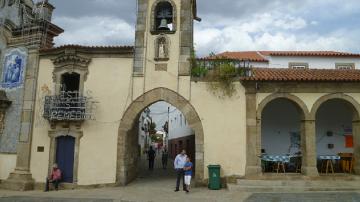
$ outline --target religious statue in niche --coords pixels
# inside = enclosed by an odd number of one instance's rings
[[[157,50],[156,59],[163,60],[168,59],[169,55],[168,57],[168,46],[167,39],[165,37],[161,37],[157,39]]]
[[[5,57],[3,66],[2,81],[2,88],[17,88],[22,86],[23,82],[23,78],[24,70],[26,66],[27,53],[18,49],[14,49],[10,51],[5,55]]]

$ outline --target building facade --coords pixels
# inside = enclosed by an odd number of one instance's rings
[[[137,163],[139,159],[139,121],[144,110],[156,102],[164,101],[179,109],[194,134],[195,181],[199,184],[207,183],[207,164],[221,164],[221,174],[224,179],[237,178],[258,179],[266,176],[262,167],[261,157],[263,150],[270,154],[288,154],[301,152],[301,168],[296,177],[321,181],[317,163],[318,156],[340,153],[353,153],[354,159],[353,174],[360,174],[360,130],[359,126],[360,106],[360,87],[359,54],[329,55],[311,56],[293,52],[281,57],[282,63],[273,59],[261,68],[250,68],[246,65],[246,74],[235,77],[232,83],[236,93],[229,97],[220,96],[209,89],[209,80],[195,77],[191,75],[193,39],[193,24],[197,17],[195,0],[138,0],[138,15],[134,47],[123,46],[113,47],[91,47],[68,45],[54,48],[51,43],[39,44],[32,49],[22,44],[16,56],[22,57],[22,46],[28,51],[26,75],[19,91],[24,94],[23,105],[16,105],[23,115],[12,115],[21,120],[19,124],[20,132],[14,132],[14,150],[8,154],[2,150],[0,155],[1,173],[1,186],[5,188],[27,190],[42,186],[54,162],[58,163],[64,172],[64,181],[77,186],[88,186],[102,184],[125,185],[137,178]],[[63,30],[48,22],[47,37],[39,42],[49,41]],[[7,39],[3,51],[11,51],[16,40]],[[319,59],[325,60],[323,70],[309,61]],[[5,88],[4,93],[12,103],[19,101]],[[16,35],[16,29],[5,28],[5,37]],[[308,67],[297,67],[289,68],[289,63],[306,63]],[[336,63],[353,67],[335,69]],[[6,109],[5,120],[12,116],[10,109]],[[279,63],[282,68],[271,68],[273,63]],[[4,134],[10,125],[5,121]],[[6,143],[1,142],[1,149],[8,147]],[[1,57],[7,61],[6,54]]]

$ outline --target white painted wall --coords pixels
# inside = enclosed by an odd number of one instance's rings
[[[163,131],[163,126],[165,122],[169,120],[169,140],[187,136],[192,135],[194,134],[193,130],[190,128],[186,119],[180,110],[170,104],[162,101],[160,102],[155,103],[149,107],[151,112],[151,116],[153,120],[153,122],[155,122],[157,126],[157,130]],[[168,107],[170,112],[169,114],[169,118],[168,115]]]
[[[262,118],[262,129],[261,127],[262,135],[262,149],[265,149],[266,154],[275,155],[283,155],[288,153],[293,154],[299,150],[289,150],[291,144],[290,141],[290,132],[300,132],[300,115],[292,102],[282,99],[278,99],[268,104],[263,111]]]
[[[271,56],[273,57],[269,57],[269,67],[274,68],[287,68],[289,67],[289,63],[307,63],[309,64],[309,68],[318,69],[335,69],[335,64],[338,63],[355,63],[355,67],[356,69],[360,69],[360,58],[342,57],[344,58],[338,57],[293,57],[275,56],[277,57]]]
[[[335,155],[339,153],[353,153],[353,148],[345,148],[345,139],[344,134],[346,134],[344,128],[352,128],[352,113],[351,109],[346,106],[344,101],[334,100],[323,104],[319,109],[316,119],[316,129],[317,151],[318,155]],[[327,135],[327,131],[332,131],[334,136],[328,137]],[[334,144],[334,149],[328,149],[328,144]]]
[[[96,120],[85,121],[81,128],[84,135],[80,141],[78,176],[78,185],[103,184],[114,183],[116,178],[116,170],[117,146],[119,124],[124,112],[130,103],[128,95],[128,91],[131,83],[132,66],[133,58],[112,58],[93,58],[89,66],[89,75],[84,85],[85,91],[91,91],[91,95],[98,101],[95,114]],[[50,59],[40,59],[36,102],[35,109],[33,136],[32,142],[31,165],[30,165],[33,178],[38,182],[44,182],[48,171],[49,159],[50,139],[48,135],[50,128],[49,124],[42,116],[42,110],[44,91],[47,88],[51,90],[50,94],[54,94],[54,84],[52,78],[52,74],[54,66]],[[44,152],[37,152],[37,146],[44,146]]]
[[[0,154],[0,180],[4,180],[8,178],[10,173],[13,172],[16,166],[16,162],[17,156],[16,154]]]
[[[149,126],[150,125],[147,123],[151,123],[151,118],[147,116],[147,112],[146,114],[145,111],[141,113],[139,120],[139,137],[138,142],[141,148],[141,151],[144,151],[145,147],[146,144],[149,143],[149,139],[147,129]]]
[[[207,165],[217,164],[221,165],[221,175],[226,176],[237,175],[242,176],[245,174],[246,156],[246,110],[245,89],[240,83],[236,83],[235,86],[237,94],[230,98],[220,98],[212,93],[205,82],[192,82],[191,97],[191,103],[200,117],[204,132],[204,170],[205,178],[208,178],[208,172]]]
[[[261,68],[265,68],[269,67],[269,63],[267,62],[250,62],[250,66],[253,67]]]
[[[189,136],[194,134],[194,131],[190,128],[186,119],[182,113],[178,109],[173,106],[170,106],[170,113],[171,111],[169,118],[170,121],[169,126],[169,139],[175,139],[177,138]]]

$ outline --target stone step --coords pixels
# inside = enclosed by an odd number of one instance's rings
[[[281,180],[251,180],[241,179],[237,180],[237,184],[228,184],[228,189],[232,191],[244,191],[255,192],[259,191],[262,192],[285,191],[349,191],[360,190],[360,181],[356,181],[352,180],[351,181],[337,180]]]

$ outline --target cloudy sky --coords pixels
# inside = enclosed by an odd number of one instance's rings
[[[195,43],[197,54],[202,56],[211,52],[253,50],[332,50],[356,52],[360,52],[360,0],[236,0],[198,0],[198,12],[203,21],[195,24]],[[50,0],[56,7],[53,20],[56,24],[65,29],[65,33],[56,39],[57,45],[66,44],[101,45],[133,45],[136,14],[136,0]]]

